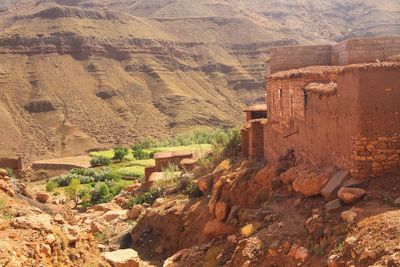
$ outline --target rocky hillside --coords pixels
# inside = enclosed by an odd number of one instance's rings
[[[146,136],[163,136],[197,127],[233,126],[242,120],[241,109],[247,104],[264,100],[264,61],[268,55],[269,46],[326,43],[354,36],[400,34],[400,3],[396,0],[371,1],[321,0],[262,1],[258,0],[168,0],[109,0],[105,1],[91,0],[13,0],[0,3],[0,111],[0,138],[3,140],[0,155],[22,154],[29,159],[41,157],[62,156],[77,154],[89,149],[116,144],[130,144]]]

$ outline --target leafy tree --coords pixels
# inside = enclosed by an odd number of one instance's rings
[[[114,155],[113,159],[115,159],[121,161],[129,154],[129,150],[127,148],[121,147],[118,147],[114,148]]]
[[[65,189],[68,199],[73,200],[77,206],[78,202],[79,204],[79,191],[81,187],[81,184],[79,179],[77,178],[72,178],[69,184]]]

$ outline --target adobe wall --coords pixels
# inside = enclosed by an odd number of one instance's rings
[[[22,159],[20,158],[0,158],[0,168],[4,168],[6,169],[8,168],[14,170],[20,170],[23,168]]]
[[[270,57],[266,64],[267,66],[267,76],[280,71],[302,68],[310,66],[327,65],[338,65],[342,66],[351,64],[362,63],[372,63],[378,60],[382,62],[389,57],[400,53],[400,37],[370,37],[366,38],[358,38],[346,40],[334,45],[297,46],[285,47],[275,47],[270,49]]]
[[[375,64],[370,66],[346,68],[343,75],[351,75],[356,82],[354,90],[359,91],[359,112],[360,130],[359,134],[352,139],[353,157],[355,164],[353,172],[362,175],[374,174],[379,175],[387,172],[400,170],[400,64],[389,64],[383,65]]]
[[[256,158],[260,158],[264,157],[264,140],[263,125],[260,120],[254,120],[250,122],[251,124],[250,128],[248,130],[248,147],[249,151],[248,155],[250,159]]]
[[[346,51],[344,55],[345,58],[343,59],[339,57],[338,61],[339,63],[344,62],[345,64],[340,65],[346,65],[359,63],[363,63],[376,62],[377,59],[382,62],[386,60],[389,57],[400,53],[400,37],[377,37],[375,38],[362,38],[352,39],[345,41],[346,45]]]
[[[247,128],[242,128],[240,132],[241,151],[241,157],[244,158],[248,158],[249,154],[249,132]]]
[[[267,160],[275,160],[289,149],[294,149],[296,158],[304,160],[316,165],[335,165],[345,168],[351,168],[352,164],[351,153],[351,137],[356,133],[359,126],[356,107],[354,103],[358,93],[343,86],[338,86],[336,95],[321,95],[314,93],[305,93],[304,89],[306,85],[312,82],[328,83],[339,79],[338,83],[347,84],[352,77],[338,77],[336,73],[323,74],[306,74],[295,78],[273,79],[268,80],[269,85],[268,104],[269,123],[264,126],[264,155]],[[279,98],[279,89],[283,90]]]
[[[176,156],[172,156],[168,158],[156,158],[155,161],[155,172],[161,172],[165,169],[170,165],[175,165],[179,167],[180,165],[181,160],[188,158],[192,158],[194,156],[182,155],[183,156],[178,155]]]
[[[270,59],[267,65],[267,75],[280,71],[292,69],[296,69],[305,67],[309,66],[326,65],[330,65],[331,59],[331,45],[320,45],[316,46],[296,46],[274,47],[270,49]]]

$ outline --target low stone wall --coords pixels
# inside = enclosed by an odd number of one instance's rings
[[[396,133],[391,136],[374,138],[360,137],[353,139],[353,153],[352,158],[354,162],[354,167],[352,170],[353,175],[367,175],[371,174],[378,176],[384,173],[387,173],[393,171],[399,171],[400,165],[400,135]]]

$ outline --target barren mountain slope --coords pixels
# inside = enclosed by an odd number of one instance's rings
[[[3,2],[0,6],[0,86],[0,137],[4,142],[0,148],[0,156],[23,154],[27,159],[78,154],[87,149],[114,144],[132,144],[135,140],[148,136],[161,136],[198,127],[232,126],[241,121],[241,109],[247,104],[262,100],[264,93],[264,61],[271,46],[304,43],[327,43],[350,36],[400,34],[400,5],[397,0],[372,1],[328,0],[254,1],[240,0],[140,0],[136,1],[120,0],[56,0],[52,1],[18,0]]]

